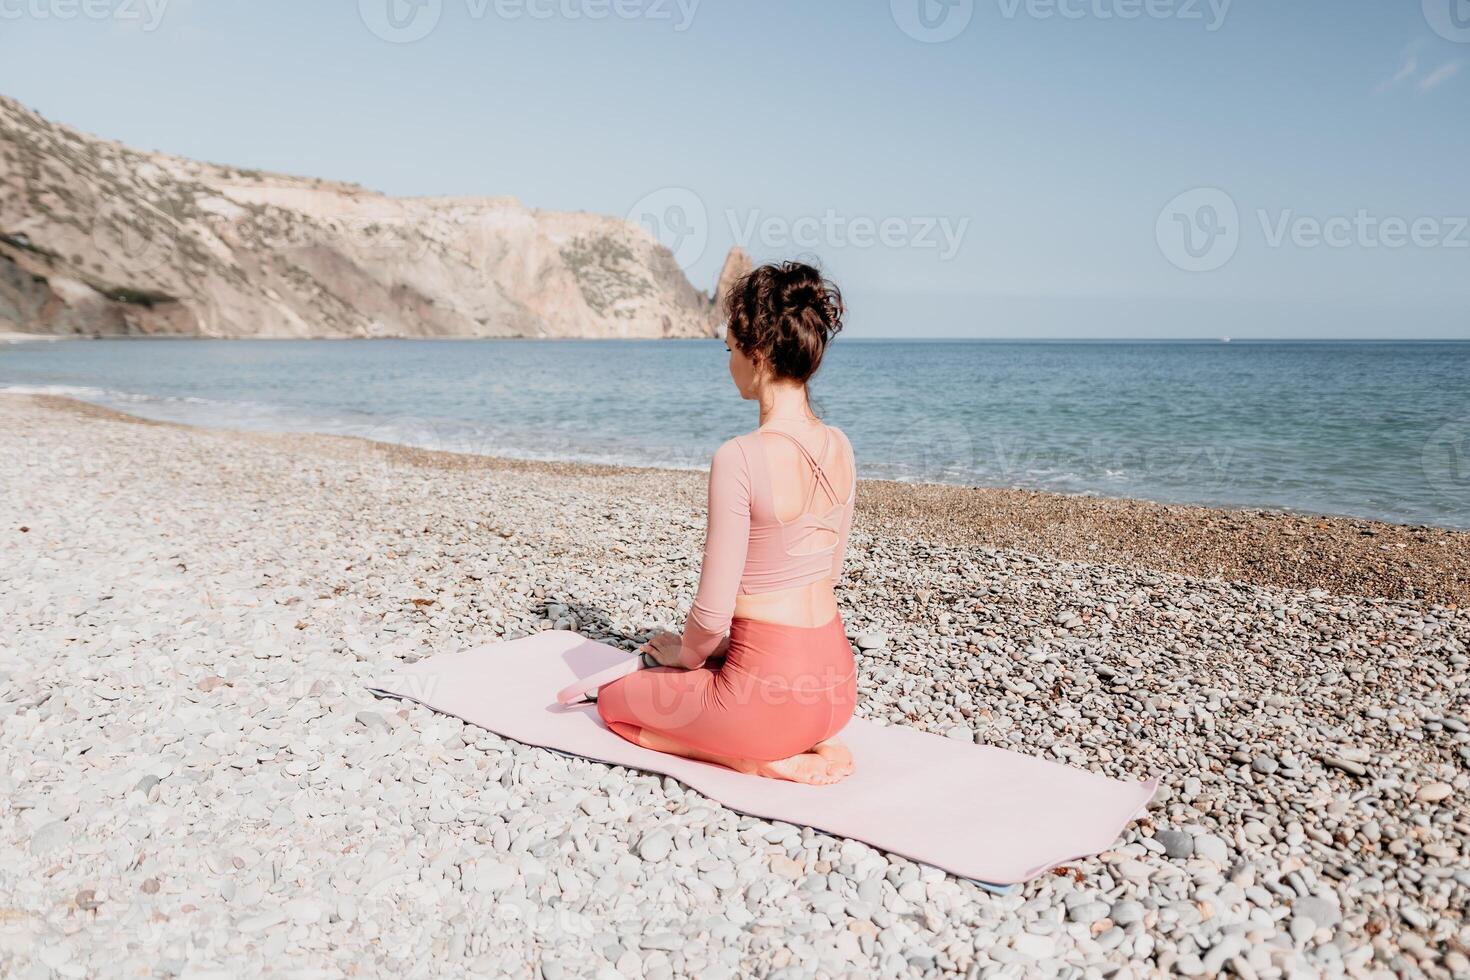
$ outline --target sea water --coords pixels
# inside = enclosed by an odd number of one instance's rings
[[[839,338],[811,389],[820,414],[848,432],[863,476],[1233,506],[1272,507],[1455,527],[1470,527],[1470,342],[1042,342],[870,340]],[[756,409],[737,397],[721,341],[216,341],[128,339],[0,345],[0,388],[64,394],[153,418],[217,427],[350,434],[422,447],[501,456],[703,468],[720,441],[756,426]]]

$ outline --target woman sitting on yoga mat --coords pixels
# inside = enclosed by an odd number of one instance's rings
[[[819,422],[810,408],[806,384],[818,369],[829,341],[840,329],[844,310],[839,290],[809,265],[790,262],[759,267],[730,288],[725,300],[730,373],[742,398],[759,403],[759,428],[724,443],[714,455],[709,476],[708,526],[699,587],[682,635],[661,632],[644,647],[662,666],[636,672],[598,690],[598,713],[615,733],[644,747],[723,765],[741,772],[815,784],[833,783],[853,771],[852,754],[834,737],[850,720],[856,701],[856,667],[834,596],[853,513],[855,468],[851,447],[842,431]]]

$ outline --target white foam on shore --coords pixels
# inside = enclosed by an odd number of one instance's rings
[[[576,462],[596,465],[646,467],[694,471],[706,469],[708,460],[685,457],[654,458],[647,454],[590,451],[569,447],[561,451],[540,449],[519,444],[483,425],[461,420],[402,414],[376,416],[363,413],[334,414],[248,400],[230,401],[187,396],[163,396],[90,386],[0,384],[0,393],[66,397],[160,421],[168,421],[208,428],[264,432],[284,432],[355,437],[432,451],[543,462]]]
[[[564,462],[693,471],[708,469],[708,455],[595,451],[567,444],[550,450],[529,446],[488,425],[464,420],[407,414],[334,413],[250,400],[233,401],[180,395],[166,396],[91,386],[0,384],[0,392],[68,397],[152,419],[217,429],[356,437],[431,451],[542,462]],[[900,459],[864,461],[860,474],[862,478],[962,486],[983,486],[1087,496],[1103,496],[1080,473],[1065,467],[1030,467],[1020,473],[968,472],[961,466],[925,467]],[[1108,471],[1108,482],[1123,485],[1127,476],[1121,471]],[[1122,494],[1134,499],[1153,499],[1135,491]]]
[[[94,402],[100,404],[109,401],[127,402],[131,403],[168,402],[208,404],[208,400],[185,396],[155,396],[89,386],[51,385],[32,385],[17,384],[0,386],[0,393],[59,396]]]
[[[67,338],[55,335],[45,335],[0,331],[0,344],[41,343],[59,341]]]

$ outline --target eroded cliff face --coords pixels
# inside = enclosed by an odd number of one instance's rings
[[[716,335],[718,320],[712,297],[691,286],[671,254],[642,227],[617,217],[531,210],[512,199],[395,199],[351,185],[242,170],[138,151],[53,124],[0,96],[0,328],[40,333],[122,335],[164,334],[218,337],[695,337]]]
[[[739,245],[733,247],[727,255],[717,279],[713,299],[715,303],[717,317],[722,317],[726,293],[738,281],[750,273],[754,267],[751,256]]]

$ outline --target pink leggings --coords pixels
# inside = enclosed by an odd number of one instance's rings
[[[640,670],[598,690],[597,710],[605,723],[626,737],[636,738],[639,731],[628,732],[626,726],[654,731],[707,754],[769,762],[797,755],[836,735],[852,716],[856,701],[856,673],[852,652],[839,614],[823,627],[804,628],[739,618],[732,620],[728,653],[724,661],[692,670],[660,667]]]

